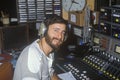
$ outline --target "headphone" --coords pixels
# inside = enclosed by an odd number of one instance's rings
[[[48,26],[47,28],[44,22],[41,22],[38,32],[38,36],[41,38],[44,37],[47,32]],[[65,34],[64,41],[66,41],[68,36],[67,31]]]
[[[43,37],[44,37],[47,30],[47,28],[44,23],[45,22],[41,22],[40,25],[38,32],[38,36]]]

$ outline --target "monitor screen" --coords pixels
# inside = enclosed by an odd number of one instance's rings
[[[11,25],[11,27],[3,29],[4,35],[3,37],[4,39],[3,43],[4,41],[4,50],[18,49],[22,49],[23,48],[28,44],[27,39],[27,35],[26,31],[27,33],[26,28],[25,26],[21,26],[13,27],[15,26],[12,27]]]
[[[114,49],[115,52],[120,54],[120,45],[115,45],[115,51]]]
[[[100,39],[98,37],[94,37],[93,40],[93,41],[95,44],[99,44],[100,43]]]
[[[75,35],[79,37],[83,37],[83,29],[79,27],[75,27],[73,28],[74,34]]]

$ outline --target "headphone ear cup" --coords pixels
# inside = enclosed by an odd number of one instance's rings
[[[66,32],[64,39],[64,41],[66,41],[68,37],[68,34]]]
[[[44,23],[45,22],[41,22],[40,27],[38,32],[38,36],[43,37],[45,36],[45,33],[47,29]]]

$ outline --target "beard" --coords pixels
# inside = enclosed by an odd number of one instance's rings
[[[60,46],[63,41],[62,40],[55,37],[51,38],[48,34],[46,34],[45,39],[49,46],[55,51],[57,51],[60,47]],[[57,41],[61,44],[55,44],[51,43],[54,41],[52,40],[59,40]]]

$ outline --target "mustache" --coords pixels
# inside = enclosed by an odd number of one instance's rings
[[[59,39],[55,37],[52,39],[55,39],[61,42],[63,42],[63,40],[61,39]]]

